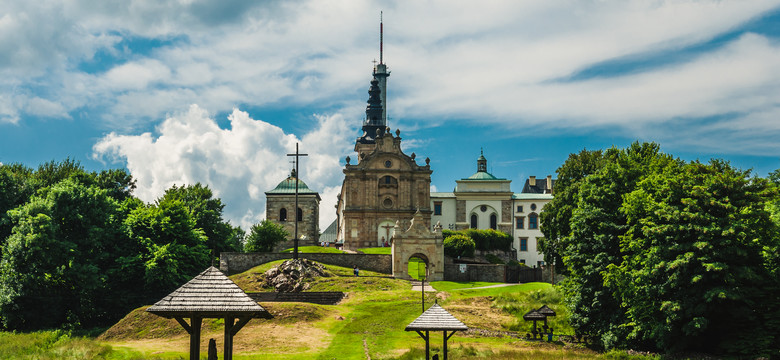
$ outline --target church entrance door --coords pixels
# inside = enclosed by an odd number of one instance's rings
[[[408,261],[407,274],[412,278],[418,280],[423,280],[428,278],[428,260],[426,256],[418,253],[411,256]]]

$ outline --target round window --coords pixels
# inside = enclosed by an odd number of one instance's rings
[[[482,205],[480,208],[480,209],[482,212],[486,212],[487,208],[487,206],[486,205]]]
[[[390,160],[386,160],[388,161],[385,161],[384,165],[386,168],[390,168],[392,166],[392,162]]]
[[[388,208],[392,207],[393,203],[393,201],[389,198],[385,198],[383,202],[383,206],[387,208]]]
[[[536,205],[537,204],[533,203],[530,205],[530,208],[532,211],[536,210]]]

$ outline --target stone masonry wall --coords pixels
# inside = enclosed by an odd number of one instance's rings
[[[367,270],[387,274],[392,274],[392,262],[391,255],[377,254],[345,254],[323,253],[307,253],[305,254],[299,254],[299,257],[323,263],[351,268],[356,264],[360,270]],[[264,263],[277,260],[292,258],[292,253],[246,253],[224,252],[220,254],[220,270],[228,274],[233,274],[242,272]]]
[[[505,282],[505,265],[485,264],[444,264],[444,278],[446,281],[469,282]],[[461,272],[461,267],[465,267],[465,272]]]
[[[512,201],[510,200],[502,200],[502,206],[501,204],[502,210],[502,217],[501,222],[506,223],[511,223],[513,222],[512,215]]]

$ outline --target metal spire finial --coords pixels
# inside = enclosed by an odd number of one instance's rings
[[[379,63],[383,65],[383,11],[380,11],[380,59]]]

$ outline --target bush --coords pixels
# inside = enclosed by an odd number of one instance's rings
[[[453,257],[463,256],[466,257],[473,257],[475,248],[475,242],[470,238],[464,235],[456,234],[448,237],[444,240],[444,249],[445,255]]]
[[[259,224],[256,224],[252,226],[248,235],[247,236],[244,248],[245,252],[268,252],[272,251],[275,245],[286,240],[289,236],[289,234],[282,225],[273,222],[266,219]]]
[[[500,258],[493,254],[487,254],[485,257],[487,261],[491,263],[492,264],[505,264],[505,262]]]
[[[469,237],[474,241],[476,249],[482,251],[498,250],[507,251],[511,250],[512,242],[512,238],[510,235],[503,232],[491,229],[484,230],[476,229],[468,229],[457,231],[447,230],[443,230],[443,235],[445,240],[449,237],[460,234]]]

